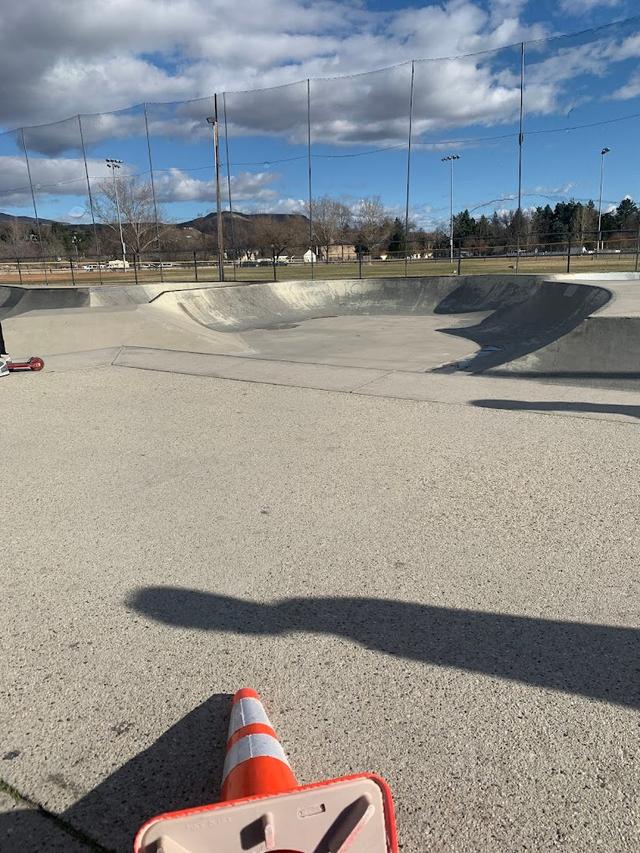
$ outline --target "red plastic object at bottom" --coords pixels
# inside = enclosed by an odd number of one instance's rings
[[[16,361],[8,362],[6,366],[10,372],[31,370],[34,371],[39,371],[43,369],[44,365],[43,359],[39,357],[31,357],[23,362]]]

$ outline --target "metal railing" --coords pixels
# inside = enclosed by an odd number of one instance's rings
[[[448,240],[444,235],[437,245],[427,246],[409,240],[407,251],[381,251],[364,253],[352,245],[338,246],[328,260],[319,253],[313,260],[304,258],[306,243],[280,255],[260,255],[259,251],[241,259],[225,258],[221,266],[216,252],[204,250],[188,252],[132,252],[125,263],[112,254],[71,257],[0,257],[0,285],[59,286],[79,287],[100,284],[171,282],[202,284],[300,279],[392,277],[528,272],[546,273],[573,272],[639,271],[640,265],[640,233],[634,229],[601,233],[603,249],[599,249],[598,232],[585,232],[578,236],[568,235],[563,239],[556,234],[536,239],[525,237],[519,242],[481,240],[477,237],[456,238],[452,259]]]

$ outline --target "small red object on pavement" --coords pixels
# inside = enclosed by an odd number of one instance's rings
[[[43,359],[39,357],[31,357],[24,361],[9,361],[6,365],[10,372],[27,371],[25,370],[39,371],[43,369],[44,365]]]

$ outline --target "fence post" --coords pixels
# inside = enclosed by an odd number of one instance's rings
[[[94,210],[94,205],[86,155],[86,151],[81,117],[78,113],[78,118],[79,132],[83,157],[89,202],[95,245],[96,254],[99,260],[100,248]],[[103,283],[102,276],[102,272],[98,259],[98,267],[99,279],[101,286]]]
[[[133,256],[134,277],[136,286],[139,283],[138,276],[139,254],[134,251]]]
[[[358,261],[359,275],[359,279],[362,279],[362,252],[360,248],[358,251]]]
[[[71,257],[69,257],[70,270],[71,272],[72,284],[75,286],[76,283],[75,278],[73,263],[73,261]]]
[[[567,244],[567,257],[566,272],[569,273],[571,264],[571,247],[572,243],[571,238],[571,234],[569,234]]]
[[[234,213],[233,209],[231,187],[230,162],[228,136],[226,101],[226,94],[222,92],[223,106],[223,116],[225,140],[225,153],[227,180],[230,220],[231,241],[233,265],[232,269],[233,273],[233,280],[236,281],[236,266],[235,262],[237,258],[235,238]],[[196,282],[197,280],[197,267],[196,265]]]
[[[23,285],[23,280],[21,267],[20,258],[16,258],[17,265],[17,269],[19,277],[20,285]],[[636,256],[636,262],[637,260],[637,254]]]
[[[150,181],[154,214],[157,247],[160,254],[162,250],[161,247],[157,203],[155,188],[155,183],[149,131],[147,107],[146,101],[143,105],[144,118],[149,167]],[[164,283],[163,269],[161,265],[160,270],[160,280]]]
[[[412,126],[414,94],[415,63],[412,59],[411,66],[410,93],[409,104],[408,140],[407,155],[406,184],[405,213],[405,232],[404,236],[405,248],[405,264],[404,275],[406,279],[408,275],[408,260],[407,256],[409,237],[409,217],[410,183],[411,153],[412,141]]]
[[[461,272],[461,264],[462,256],[461,251],[461,247],[459,244],[458,248],[457,261],[457,275],[460,276]]]
[[[21,138],[25,159],[33,207],[37,233],[39,251],[43,264],[43,269],[46,287],[49,284],[46,266],[46,259],[44,255],[44,247],[42,239],[41,224],[37,207],[35,192],[32,179],[30,164],[27,148],[25,141],[24,128],[21,128]]]
[[[639,265],[640,245],[640,225],[636,237],[635,259],[634,270],[636,272],[638,272]]]
[[[275,249],[272,245],[272,254],[273,276],[273,281],[275,282],[277,281],[276,262],[276,258]]]
[[[525,56],[525,43],[522,41],[520,55],[520,98],[519,121],[518,150],[518,197],[517,220],[516,246],[515,269],[516,275],[519,271],[519,265],[522,221],[522,188],[523,166],[524,121],[525,114],[524,103]]]
[[[312,170],[312,155],[311,132],[311,108],[310,81],[308,77],[306,82],[307,98],[307,151],[308,173],[308,194],[309,216],[309,245],[311,266],[310,269],[310,278],[314,281],[314,247],[313,210]]]
[[[197,258],[196,251],[193,252],[194,274],[194,279],[197,283],[199,281],[198,276]]]

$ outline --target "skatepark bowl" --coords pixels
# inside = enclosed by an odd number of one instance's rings
[[[458,372],[473,374],[574,378],[605,377],[631,380],[640,376],[640,286],[634,273],[612,276],[473,276],[409,279],[264,283],[195,288],[191,285],[110,286],[72,289],[0,287],[0,314],[17,349],[31,349],[49,355],[88,352],[111,347],[137,348],[136,359],[144,359],[144,348],[182,353],[169,359],[156,352],[156,364],[166,370],[170,360],[177,370],[189,372],[190,362],[201,373],[206,362],[190,360],[188,354],[216,354],[273,362],[358,368],[405,373]],[[134,352],[120,352],[119,360],[134,358]]]
[[[4,418],[0,691],[0,851],[70,853],[129,851],[138,826],[157,813],[213,802],[218,796],[232,693],[244,685],[258,690],[301,784],[368,770],[387,778],[393,792],[403,853],[510,853],[515,850],[639,851],[638,804],[638,552],[640,385],[640,277],[633,275],[509,275],[339,281],[78,287],[0,286],[0,322],[13,359],[42,355],[45,369],[0,378]]]

